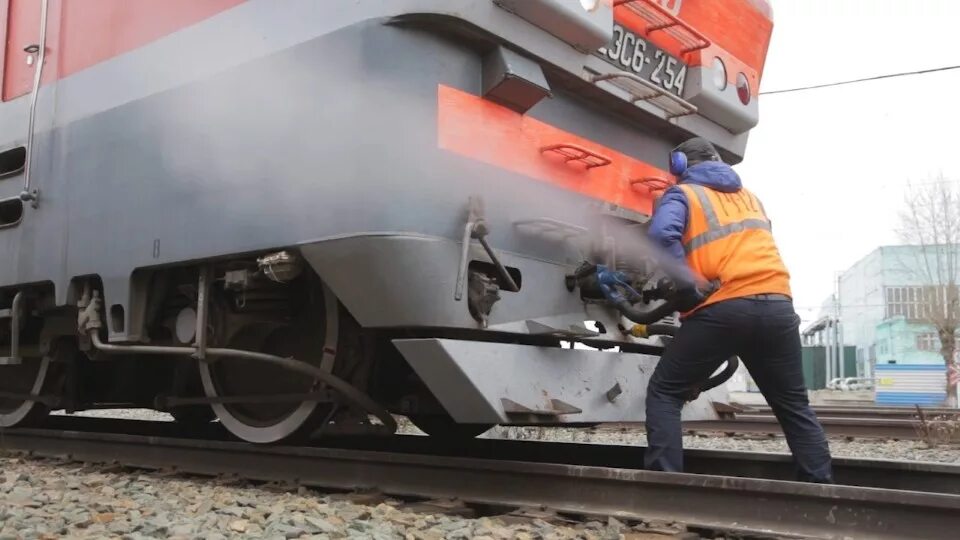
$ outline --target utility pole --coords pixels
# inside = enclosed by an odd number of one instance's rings
[[[842,272],[837,272],[835,281],[836,285],[835,302],[834,301],[836,326],[835,330],[837,351],[836,358],[839,364],[838,371],[840,379],[846,377],[845,368],[845,363],[842,334],[840,294]]]
[[[824,340],[824,344],[826,367],[826,382],[828,386],[834,377],[833,366],[833,354],[834,352],[832,336],[832,327],[833,323],[832,318],[828,316],[825,322],[824,332],[825,336]]]

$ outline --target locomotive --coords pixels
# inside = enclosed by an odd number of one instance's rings
[[[773,24],[767,0],[284,0],[99,0],[0,0],[0,428],[41,423],[49,411],[142,406],[168,412],[187,427],[218,421],[236,437],[258,444],[335,433],[393,432],[400,414],[434,437],[471,437],[497,425],[575,425],[643,421],[645,385],[676,322],[669,314],[669,283],[641,240],[657,194],[675,181],[666,171],[669,149],[694,134],[709,139],[731,164],[741,160],[758,115],[757,92]],[[727,393],[713,382],[684,406],[684,419],[714,419],[725,410]]]

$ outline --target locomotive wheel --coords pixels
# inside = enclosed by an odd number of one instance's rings
[[[62,364],[56,363],[51,355],[41,357],[24,357],[20,365],[0,366],[0,392],[22,394],[33,394],[40,395],[57,391],[62,381],[59,375]],[[9,397],[0,397],[0,427],[8,427],[34,425],[44,420],[51,410],[44,403]],[[58,359],[71,359],[76,350],[76,345],[73,341],[61,340],[56,343],[51,353]]]
[[[44,388],[50,369],[50,358],[23,358],[21,365],[0,367],[0,391],[4,392],[22,394],[41,394]],[[46,406],[41,403],[10,397],[0,397],[0,427],[10,427],[35,423],[45,418],[49,411]]]
[[[198,426],[208,424],[217,418],[212,408],[206,405],[197,405],[191,406],[173,408],[169,412],[176,422],[188,426]]]
[[[449,440],[465,440],[474,438],[486,432],[492,428],[495,424],[463,424],[455,422],[452,418],[446,415],[412,415],[408,417],[413,424],[419,429],[428,435],[434,438]]]
[[[230,348],[258,351],[285,357],[292,357],[329,371],[334,368],[339,328],[338,302],[332,292],[324,286],[314,289],[320,297],[311,299],[304,313],[298,314],[288,326],[258,324],[245,328],[236,334],[226,346]],[[213,403],[212,408],[222,425],[238,438],[252,443],[271,443],[305,434],[317,427],[330,411],[329,405],[311,401],[276,403]],[[319,383],[309,377],[271,364],[241,358],[221,357],[211,363],[200,362],[200,373],[205,395],[209,397],[261,395],[304,394],[320,390]]]
[[[174,395],[182,395],[195,396],[203,394],[203,385],[195,361],[181,359],[176,368],[174,385],[171,391]],[[197,427],[205,425],[218,418],[209,404],[172,407],[167,411],[176,422],[185,426]]]

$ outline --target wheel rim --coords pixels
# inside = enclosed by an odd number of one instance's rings
[[[339,327],[338,304],[332,292],[324,285],[321,289],[323,309],[318,313],[322,327],[322,342],[310,337],[316,335],[316,331],[303,334],[303,327],[259,327],[237,333],[238,337],[230,342],[229,347],[262,351],[283,356],[292,356],[320,367],[329,373],[333,369],[336,353]],[[260,362],[224,357],[213,363],[200,363],[200,374],[205,394],[210,398],[235,395],[281,393],[306,393],[316,388],[317,382],[298,374]],[[223,426],[240,439],[255,443],[272,443],[292,436],[311,424],[321,410],[317,401],[280,404],[231,404],[213,403],[212,407]],[[300,353],[310,347],[323,352],[301,357]],[[307,324],[316,324],[314,312],[310,312]]]
[[[0,366],[0,390],[5,392],[39,394],[43,391],[49,370],[50,359],[45,356],[41,358],[24,358],[20,365]],[[45,412],[45,406],[38,402],[13,398],[0,397],[0,427],[12,427],[25,422],[32,418],[32,413]]]

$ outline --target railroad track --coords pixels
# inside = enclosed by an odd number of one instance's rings
[[[837,406],[817,406],[815,411],[828,436],[840,437],[903,440],[918,440],[923,438],[923,424],[916,409],[890,407]],[[684,427],[687,432],[711,432],[731,434],[757,434],[778,435],[783,433],[770,407],[754,406],[728,420],[685,422]],[[932,427],[942,426],[946,422],[960,422],[960,411],[955,409],[929,408],[923,410],[924,420]],[[635,429],[643,425],[609,424],[600,429]],[[952,429],[953,441],[960,442],[960,427]],[[949,439],[949,432],[945,437]]]
[[[905,419],[841,417],[818,417],[828,436],[837,437],[895,440],[918,440],[922,438],[922,427],[919,421]],[[685,432],[694,434],[703,433],[720,433],[732,436],[748,434],[773,435],[782,435],[782,430],[774,415],[750,414],[738,414],[733,420],[691,421],[682,423]],[[642,423],[613,423],[600,425],[593,429],[600,431],[628,431],[645,429]],[[960,429],[954,436],[955,442],[960,442]]]
[[[917,440],[921,438],[920,423],[907,419],[820,417],[820,422],[828,436],[837,437],[884,439],[895,440]],[[732,435],[749,433],[756,434],[779,435],[782,431],[774,415],[738,415],[734,420],[705,421],[684,423],[684,428],[690,432],[719,432]]]
[[[813,407],[819,417],[865,418],[888,419],[918,419],[918,410],[913,407],[892,407],[870,406],[838,405],[819,405]],[[920,409],[926,418],[932,419],[939,418],[946,418],[955,419],[960,418],[960,410],[948,408],[930,408],[924,407]],[[750,414],[760,414],[771,415],[772,411],[769,406],[748,406]]]
[[[941,538],[954,537],[960,512],[960,466],[838,458],[835,463],[837,481],[844,485],[817,485],[789,482],[793,467],[786,456],[733,452],[689,451],[686,455],[688,474],[668,474],[639,470],[644,449],[636,447],[480,439],[456,445],[421,436],[374,437],[325,440],[323,446],[261,446],[232,441],[214,425],[202,432],[176,436],[171,423],[57,417],[45,428],[0,431],[0,448],[90,462],[108,462],[149,469],[170,469],[197,475],[237,475],[256,481],[291,481],[327,489],[375,489],[388,495],[429,499],[454,498],[473,504],[507,507],[545,506],[566,514],[681,522],[696,530],[745,534],[765,538],[800,537]]]

